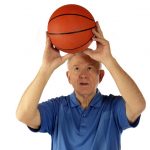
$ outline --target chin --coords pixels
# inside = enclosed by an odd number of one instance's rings
[[[88,89],[84,88],[83,90],[83,88],[76,91],[81,95],[90,95],[96,92],[94,91],[96,90]]]

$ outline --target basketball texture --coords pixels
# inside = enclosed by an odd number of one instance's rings
[[[88,48],[89,45],[91,44],[93,35],[92,30],[92,28],[95,28],[96,24],[94,19],[92,15],[88,10],[81,6],[73,4],[67,4],[69,5],[65,5],[55,10],[53,14],[51,16],[48,23],[48,35],[53,45],[58,49],[65,52],[70,53],[74,53],[82,51]]]

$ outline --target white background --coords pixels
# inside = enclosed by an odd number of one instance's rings
[[[148,150],[150,147],[149,137],[150,131],[150,123],[149,119],[150,109],[150,101],[149,91],[150,77],[149,66],[150,62],[149,58],[150,44],[150,5],[148,0],[27,0],[23,1],[19,0],[1,0],[0,3],[0,140],[0,149],[9,150],[9,149],[16,150],[36,149],[37,150],[50,150],[51,144],[51,140],[49,134],[34,133],[30,132],[25,125],[16,120],[15,113],[19,100],[25,89],[35,76],[40,66],[45,45],[45,33],[47,29],[47,24],[50,16],[55,9],[65,4],[73,3],[81,5],[88,9],[93,15],[95,19],[99,21],[105,36],[110,42],[112,53],[121,65],[135,81],[140,88],[147,102],[147,106],[146,109],[142,115],[140,123],[138,127],[134,129],[129,129],[123,132],[122,137],[122,150]],[[55,71],[47,85],[41,98],[41,101],[45,101],[49,98],[69,94],[73,89],[68,83],[65,73],[66,69],[66,63]],[[119,94],[118,90],[108,71],[104,67],[105,71],[105,76],[102,82],[99,86],[100,91],[104,94]],[[94,48],[96,44],[92,43],[91,47]]]

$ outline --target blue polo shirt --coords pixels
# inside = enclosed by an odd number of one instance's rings
[[[39,109],[41,117],[41,124],[40,129],[36,130],[29,128],[33,131],[46,132],[50,134],[52,138],[52,144],[51,149],[54,150],[121,150],[120,142],[120,138],[122,131],[130,127],[134,127],[138,125],[140,116],[134,123],[130,124],[126,116],[125,103],[121,96],[117,96],[109,95],[110,96],[103,95],[97,90],[96,94],[89,105],[88,109],[83,109],[76,98],[75,93],[70,94],[72,95],[58,97],[39,104]]]

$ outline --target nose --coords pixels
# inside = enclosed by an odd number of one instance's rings
[[[80,74],[80,78],[85,78],[85,80],[88,76],[87,71],[86,70],[82,70],[82,72]]]

